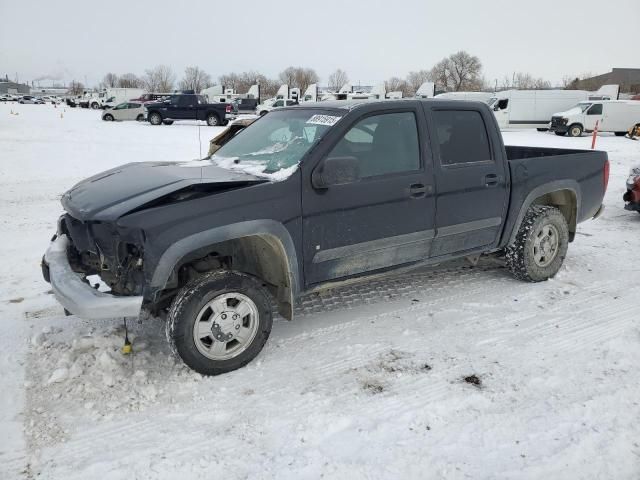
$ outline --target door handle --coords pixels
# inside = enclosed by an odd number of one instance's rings
[[[499,179],[498,175],[494,174],[487,174],[484,178],[485,186],[488,187],[492,187],[497,185],[499,180]]]
[[[431,186],[426,186],[423,184],[413,184],[409,186],[408,191],[409,197],[414,198],[420,198],[426,196],[426,193],[431,191]]]

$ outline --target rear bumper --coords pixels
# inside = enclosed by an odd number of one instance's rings
[[[602,215],[605,209],[604,203],[603,205],[602,203],[592,218],[595,219],[596,219]]]
[[[59,303],[69,312],[85,319],[105,319],[117,317],[136,317],[140,314],[143,296],[116,296],[96,290],[86,283],[80,275],[73,271],[69,263],[67,255],[68,237],[63,234],[53,240],[44,256],[42,263],[43,276],[46,281],[50,282],[55,296]]]

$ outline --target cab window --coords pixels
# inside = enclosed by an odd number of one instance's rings
[[[420,170],[420,156],[417,125],[414,112],[399,112],[366,117],[355,124],[336,145],[328,157],[350,156],[358,159],[361,178],[372,177],[388,174]]]
[[[439,145],[441,165],[445,166],[488,161],[492,161],[488,137],[484,121],[479,111],[470,110],[435,110],[433,114],[436,126],[436,132]]]
[[[596,103],[591,106],[587,113],[589,115],[601,115],[603,111],[603,106],[602,104],[598,104]]]

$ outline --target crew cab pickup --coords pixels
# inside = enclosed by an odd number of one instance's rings
[[[167,337],[174,350],[190,368],[207,375],[227,372],[245,365],[259,353],[271,332],[272,308],[291,320],[295,301],[305,293],[418,265],[433,264],[456,258],[492,254],[503,257],[510,271],[521,280],[535,282],[552,278],[561,267],[579,223],[599,215],[608,180],[608,161],[606,152],[505,146],[492,111],[483,102],[413,100],[324,102],[275,110],[229,135],[221,135],[209,158],[183,163],[128,163],[80,182],[64,194],[61,201],[66,213],[59,218],[57,233],[42,261],[43,274],[66,311],[88,319],[136,317],[143,308],[166,320]],[[110,291],[92,289],[86,277],[97,274]]]
[[[237,110],[232,104],[226,103],[208,103],[205,96],[192,94],[174,94],[163,100],[158,102],[150,103],[145,104],[146,118],[152,125],[170,125],[176,120],[205,120],[209,126],[227,125],[230,120],[235,120]]]

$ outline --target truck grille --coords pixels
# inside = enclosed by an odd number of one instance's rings
[[[551,120],[551,127],[558,127],[565,126],[565,123],[562,117],[557,116],[553,116]]]

